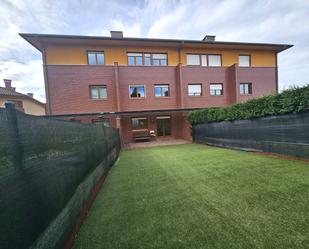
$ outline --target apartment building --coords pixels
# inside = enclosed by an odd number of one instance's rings
[[[191,139],[189,125],[187,119],[188,111],[201,108],[225,106],[252,98],[261,96],[278,91],[278,73],[277,54],[291,47],[293,45],[280,44],[226,42],[216,41],[214,36],[206,36],[201,40],[154,39],[144,38],[126,38],[121,31],[111,31],[111,37],[59,35],[33,34],[19,34],[42,53],[47,103],[47,114],[85,122],[101,122],[105,125],[119,128],[124,143],[132,142],[142,134],[148,133],[157,137],[170,137]]]

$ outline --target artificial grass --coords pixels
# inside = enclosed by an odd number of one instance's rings
[[[259,155],[251,153],[217,148],[194,144],[180,145],[122,151],[119,163],[111,170],[86,219],[82,226],[74,244],[74,248],[92,249],[99,248],[161,248],[212,248],[228,249],[237,248],[309,248],[309,163]]]

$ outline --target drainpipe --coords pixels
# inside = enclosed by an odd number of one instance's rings
[[[46,110],[48,115],[52,114],[50,99],[50,95],[48,79],[48,70],[46,62],[46,50],[45,46],[43,46],[42,57],[43,61],[43,65],[44,81],[45,86],[46,104],[47,110]]]
[[[120,112],[121,106],[120,100],[119,85],[119,71],[118,62],[114,62],[114,76],[116,92],[116,108],[117,112]]]
[[[279,91],[279,87],[278,76],[278,52],[276,52],[275,59],[275,63],[276,67],[275,70],[276,70],[275,74],[276,88],[276,93],[280,92]]]
[[[183,109],[184,108],[183,93],[184,95],[183,91],[184,93],[183,84],[183,78],[182,65],[180,62],[177,67],[177,74],[179,93],[179,98],[178,100],[179,104],[179,108]]]
[[[116,92],[116,108],[117,112],[120,112],[121,108],[120,96],[119,85],[119,71],[118,62],[114,62],[114,77]],[[122,147],[124,143],[123,142],[122,130],[121,123],[121,117],[118,113],[116,116],[116,128],[120,129],[119,130],[119,132],[121,143]]]

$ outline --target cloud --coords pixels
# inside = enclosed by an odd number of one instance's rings
[[[109,36],[109,30],[123,30],[126,37],[176,38],[185,39],[202,39],[206,33],[217,35],[217,40],[230,41],[237,41],[283,43],[290,43],[296,45],[291,49],[279,54],[279,86],[281,90],[293,85],[302,85],[309,82],[309,25],[306,25],[309,12],[309,1],[303,0],[283,0],[279,2],[271,0],[223,0],[219,1],[201,0],[120,0],[116,1],[86,0],[2,0],[0,4],[0,28],[2,32],[2,38],[0,42],[0,77],[5,78],[10,78],[20,91],[29,92],[33,91],[40,100],[44,100],[44,86],[41,54],[17,34],[21,32],[67,34],[100,35]]]
[[[44,82],[43,73],[42,60],[32,60],[27,63],[22,63],[18,62],[11,60],[13,61],[0,62],[0,75],[5,75],[5,78],[14,79],[12,83],[18,92],[25,93],[31,92],[34,93],[34,97],[39,100],[45,102],[45,95]]]

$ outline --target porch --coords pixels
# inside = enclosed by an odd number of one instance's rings
[[[187,119],[188,113],[184,112],[155,112],[147,113],[138,113],[121,115],[118,119],[120,124],[119,128],[121,133],[122,143],[124,148],[130,148],[151,147],[159,145],[179,144],[191,142],[191,132],[190,125]]]

